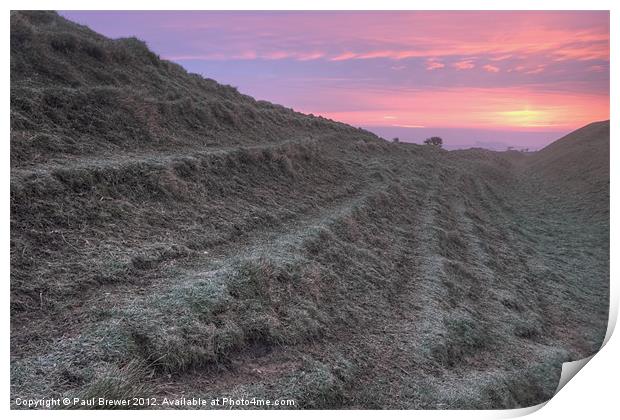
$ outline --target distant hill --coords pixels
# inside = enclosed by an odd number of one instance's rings
[[[552,397],[564,362],[597,352],[607,329],[609,291],[609,121],[584,127],[537,153],[499,152],[477,149],[449,152],[433,146],[387,143],[369,132],[254,99],[159,58],[137,39],[110,40],[51,12],[17,12],[11,13],[11,405],[18,409],[15,398],[90,397],[192,397],[209,399],[222,396],[290,399],[297,408],[504,408],[533,405]]]

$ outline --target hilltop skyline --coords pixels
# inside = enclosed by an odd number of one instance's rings
[[[386,138],[397,132],[403,141],[420,141],[429,133],[445,134],[447,147],[486,145],[491,149],[511,146],[539,148],[587,122],[609,119],[609,13],[596,11],[471,12],[114,12],[89,11],[85,12],[60,12],[66,17],[113,38],[135,36],[143,40],[163,58],[179,63],[190,71],[237,87],[243,93],[310,113],[369,129]]]

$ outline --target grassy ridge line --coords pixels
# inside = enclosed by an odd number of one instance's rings
[[[188,109],[184,106],[145,100],[139,91],[130,99],[112,97],[104,100],[100,96],[74,99],[63,91],[51,90],[58,97],[39,96],[17,91],[14,87],[12,126],[14,145],[11,152],[12,165],[30,165],[65,156],[97,156],[111,152],[162,151],[175,152],[182,148],[253,144],[269,139],[286,139],[294,136],[301,131],[323,135],[330,131],[337,133],[342,127],[321,126],[318,119],[304,116],[289,121],[282,119],[277,111],[260,111],[251,118],[246,118],[247,111],[233,109],[232,105],[227,108],[214,99],[197,100],[196,109]],[[127,95],[127,89],[118,89],[118,95]],[[29,99],[27,104],[20,103],[23,97]],[[20,121],[32,116],[28,123]],[[246,132],[245,136],[239,136],[239,132]],[[372,137],[363,132],[362,136]]]
[[[81,273],[93,272],[94,279],[82,278],[78,282],[68,279],[66,291],[57,287],[56,292],[63,294],[76,292],[75,286],[114,282],[122,281],[171,258],[183,258],[218,244],[222,244],[257,228],[272,228],[280,222],[292,219],[316,205],[344,194],[351,185],[346,183],[335,189],[329,188],[337,178],[356,182],[351,170],[336,160],[323,157],[323,145],[313,140],[308,142],[239,149],[231,152],[194,156],[163,163],[134,164],[129,160],[126,166],[88,170],[69,168],[53,172],[47,177],[35,177],[26,181],[16,181],[12,190],[12,238],[14,291],[30,297],[33,310],[40,305],[41,291],[52,305],[54,290],[39,282],[51,274],[37,275],[36,267],[53,271],[54,265],[43,266],[34,253],[43,253],[44,260],[60,262],[59,270],[66,267],[66,258],[79,262],[81,257],[89,261]],[[126,261],[123,267],[92,266],[101,250],[119,261]],[[160,217],[176,220],[176,226],[164,225]],[[157,242],[179,245],[161,247]],[[48,248],[50,242],[57,244],[53,249]],[[213,230],[209,236],[205,228]],[[179,230],[184,225],[188,231]],[[293,202],[287,197],[296,197]],[[268,190],[263,189],[271,182]]]
[[[112,155],[90,156],[71,158],[48,162],[44,164],[34,164],[22,167],[15,167],[11,169],[11,181],[16,189],[26,182],[35,178],[57,176],[66,171],[75,171],[79,175],[79,171],[107,172],[134,166],[168,167],[187,160],[204,160],[212,156],[219,156],[261,152],[271,149],[277,151],[278,147],[283,148],[289,145],[294,146],[324,141],[318,135],[293,139],[288,139],[276,142],[264,143],[254,145],[220,146],[213,146],[200,149],[194,148],[173,153],[166,151],[154,151],[135,153],[125,153]]]

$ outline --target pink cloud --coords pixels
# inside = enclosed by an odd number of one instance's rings
[[[415,57],[430,58],[486,56],[489,61],[501,61],[511,58],[540,54],[551,60],[609,60],[609,13],[604,11],[592,12],[532,11],[408,12],[203,12],[126,12],[131,19],[130,30],[120,33],[123,27],[117,14],[107,24],[113,37],[133,35],[142,27],[151,26],[166,33],[170,48],[177,48],[181,45],[191,45],[198,50],[183,54],[161,51],[163,56],[185,55],[211,57],[216,60],[236,59],[249,49],[255,51],[257,58],[277,59],[273,51],[279,51],[282,58],[299,59],[313,54],[318,45],[325,56],[317,57],[334,61],[370,58],[384,58],[396,60]],[[76,15],[101,14],[101,12],[67,12]],[[210,42],[195,42],[202,39]]]
[[[295,40],[295,46],[290,52],[302,52],[312,44],[318,43],[328,46],[336,41],[340,46],[347,46],[346,53],[329,53],[333,60],[377,58],[401,59],[415,57],[473,56],[478,54],[493,55],[492,61],[500,61],[523,54],[543,53],[558,60],[574,59],[578,60],[609,59],[608,15],[605,23],[606,12],[581,13],[577,12],[483,12],[457,12],[375,13],[353,12],[329,13],[324,12],[284,13],[216,13],[211,15],[218,18],[210,22],[196,14],[173,26],[178,31],[191,30],[230,31],[238,43],[254,42],[260,44],[283,45],[282,41]],[[599,19],[596,25],[587,25],[588,19]],[[308,36],[310,27],[313,35]],[[236,28],[230,30],[222,26]]]
[[[257,58],[257,55],[255,51],[243,51],[243,52],[239,54],[238,58],[240,59],[249,60],[253,60]]]
[[[390,51],[381,50],[378,50],[374,51],[370,51],[362,53],[356,55],[355,59],[365,59],[384,58],[389,58],[391,54],[394,54]]]
[[[352,59],[356,57],[356,54],[351,52],[345,52],[334,57],[330,58],[330,61],[339,61]]]
[[[434,60],[428,60],[427,62],[426,69],[431,71],[434,70],[443,68],[446,66],[442,63]]]
[[[482,67],[485,71],[492,73],[496,73],[500,71],[499,67],[498,67],[491,65],[487,64]]]
[[[521,72],[526,69],[526,67],[522,65],[520,65],[515,67],[514,67],[507,70],[508,73],[513,72]]]
[[[302,53],[297,55],[296,59],[300,61],[306,61],[319,59],[325,56],[325,53],[319,52],[312,52],[308,53]]]
[[[288,52],[284,51],[272,51],[274,52],[270,52],[261,55],[261,58],[263,58],[271,60],[279,60],[288,58],[292,56],[292,54]]]
[[[545,65],[539,65],[534,68],[525,72],[525,74],[537,74],[543,72],[545,69]]]
[[[424,125],[414,124],[408,124],[398,125],[394,124],[393,127],[410,128],[425,128],[425,126]]]
[[[468,70],[474,68],[475,66],[472,60],[464,60],[453,63],[453,67],[454,67],[458,70]]]
[[[488,58],[492,61],[503,61],[507,59],[512,58],[512,54],[506,54],[504,55],[493,57]]]

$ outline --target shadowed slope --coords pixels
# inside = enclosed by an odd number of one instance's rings
[[[557,190],[558,195],[566,195],[566,201],[571,201],[593,217],[609,219],[609,153],[610,125],[609,120],[590,124],[577,130],[558,140],[531,157],[530,170],[541,176],[540,182],[548,183]]]

